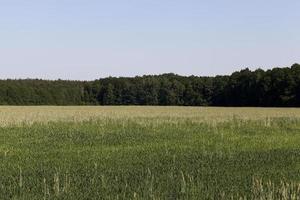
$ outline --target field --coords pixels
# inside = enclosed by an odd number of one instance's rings
[[[8,107],[2,106],[0,112],[0,199],[300,199],[300,109],[292,108],[229,108],[191,107],[124,107]]]

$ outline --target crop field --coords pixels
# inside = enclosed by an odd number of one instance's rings
[[[300,199],[300,109],[294,108],[224,108],[202,107],[145,107],[133,106],[57,107],[53,106],[29,107],[16,107],[2,106],[0,110],[0,199],[143,199]]]

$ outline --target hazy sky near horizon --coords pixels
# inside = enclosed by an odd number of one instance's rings
[[[219,74],[229,74],[236,70],[247,67],[251,69],[261,68],[284,67],[300,61],[300,0],[294,0],[169,0],[40,0],[0,0],[0,78],[29,78],[90,80],[108,76],[131,76],[147,74],[158,74],[170,72],[185,75],[209,76]]]

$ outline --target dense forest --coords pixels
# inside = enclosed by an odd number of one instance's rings
[[[54,81],[33,79],[19,80],[0,80],[0,104],[3,105],[173,105],[196,106],[280,106],[300,106],[300,65],[295,63],[292,67],[280,68],[276,68],[266,71],[259,69],[252,71],[247,68],[234,73],[229,76],[204,77],[192,76],[187,77],[171,74],[139,76],[132,78],[126,78],[122,77],[118,78],[110,77],[92,81],[68,81],[58,80]]]

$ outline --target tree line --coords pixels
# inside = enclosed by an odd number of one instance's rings
[[[113,77],[104,78],[93,81],[70,81],[58,80],[54,81],[34,79],[16,80],[0,80],[0,104],[3,105],[171,105],[194,106],[259,106],[270,107],[274,106],[291,107],[295,107],[300,106],[300,64],[294,64],[293,66],[284,68],[274,68],[270,70],[266,70],[259,69],[252,71],[247,68],[229,75],[210,77],[186,76],[182,76],[170,73],[168,74],[139,76],[131,78],[121,77],[117,78]]]

